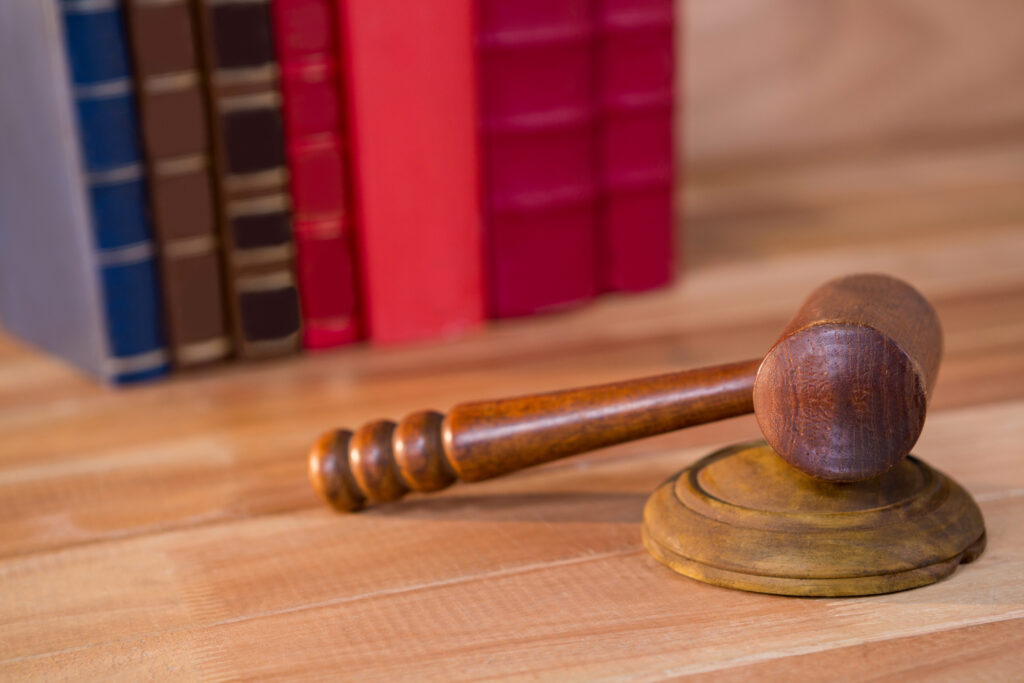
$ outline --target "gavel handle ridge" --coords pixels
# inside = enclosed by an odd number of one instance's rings
[[[368,504],[397,500],[409,491],[432,492],[458,481],[474,482],[502,475],[521,469],[608,446],[753,412],[753,386],[761,359],[739,362],[590,387],[513,398],[458,404],[445,415],[430,410],[413,413],[397,423],[385,420],[372,421],[356,431],[336,430],[323,435],[314,445],[309,457],[310,479],[319,494],[339,510],[354,511]]]

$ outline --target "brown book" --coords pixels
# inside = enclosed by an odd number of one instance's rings
[[[224,248],[228,300],[238,353],[245,359],[291,353],[299,348],[301,319],[293,269],[293,243],[277,69],[268,0],[195,0],[206,89],[208,98],[220,227]]]
[[[137,94],[149,181],[148,188],[159,261],[164,312],[173,362],[180,368],[224,359],[233,347],[224,308],[219,242],[212,191],[205,99],[198,69],[192,10],[188,0],[128,0],[125,5],[137,85]]]

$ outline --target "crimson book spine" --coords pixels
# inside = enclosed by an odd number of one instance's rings
[[[480,132],[482,140],[488,253],[490,270],[489,304],[492,317],[520,316],[554,310],[583,302],[597,295],[598,168],[595,141],[598,112],[595,99],[597,63],[593,0],[478,0],[476,5],[480,87]]]
[[[599,41],[598,96],[600,111],[598,150],[600,183],[599,256],[601,285],[604,290],[641,291],[663,286],[673,279],[675,260],[673,250],[673,78],[675,61],[673,47],[673,0],[596,0]]]
[[[338,66],[337,22],[335,0],[273,0],[272,7],[283,102],[285,148],[290,174],[297,277],[303,318],[303,343],[306,348],[323,349],[355,341],[362,335],[358,312],[352,213],[349,209],[347,147],[343,122],[342,92]]]

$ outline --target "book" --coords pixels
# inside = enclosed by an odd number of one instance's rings
[[[112,0],[5,0],[0,5],[0,150],[0,312],[7,330],[99,377],[115,382],[130,382],[160,376],[168,370],[151,230],[146,211],[146,192],[137,118],[119,2]]]
[[[352,223],[346,187],[348,179],[345,139],[343,133],[341,91],[338,68],[337,23],[333,0],[273,0],[272,6],[278,59],[280,67],[285,143],[291,181],[294,241],[296,245],[296,267],[303,321],[303,346],[313,349],[326,348],[358,340],[362,334],[358,312]]]
[[[237,352],[243,358],[258,358],[292,353],[300,347],[301,322],[298,295],[293,269],[294,251],[291,224],[288,169],[285,160],[279,90],[269,0],[198,0],[197,13],[202,61],[209,108],[219,226],[223,244],[227,301]]]
[[[151,216],[155,234],[167,334],[172,360],[178,368],[218,361],[230,355],[232,342],[224,308],[221,258],[211,181],[205,98],[198,69],[192,9],[188,0],[128,0],[124,5],[133,57],[137,100],[144,144]]]
[[[599,149],[600,186],[599,253],[601,284],[605,290],[642,291],[670,283],[674,274],[673,231],[673,80],[675,60],[673,50],[673,0],[597,0],[599,40],[598,97],[600,102]]]
[[[599,292],[597,268],[597,164],[595,144],[597,113],[595,98],[596,65],[593,0],[478,0],[476,5],[480,71],[480,134],[482,138],[488,255],[490,268],[489,306],[492,317],[528,315],[562,308],[591,299]]]
[[[446,0],[442,2],[410,2],[406,0],[339,0],[340,38],[350,137],[364,317],[370,340],[385,343],[418,340],[455,334],[478,326],[485,315],[477,141],[475,133],[475,93],[472,0]]]

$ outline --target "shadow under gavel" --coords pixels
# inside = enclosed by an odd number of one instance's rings
[[[790,465],[818,479],[833,482],[860,481],[883,474],[910,453],[921,432],[942,349],[941,331],[935,311],[915,289],[903,282],[883,275],[853,275],[829,282],[811,294],[764,358],[621,382],[522,397],[459,404],[446,415],[432,411],[415,412],[397,423],[385,420],[370,422],[355,432],[339,429],[322,435],[309,454],[309,477],[318,494],[337,509],[354,512],[367,504],[397,500],[409,491],[431,492],[459,481],[475,482],[579,453],[753,412],[767,442]]]

